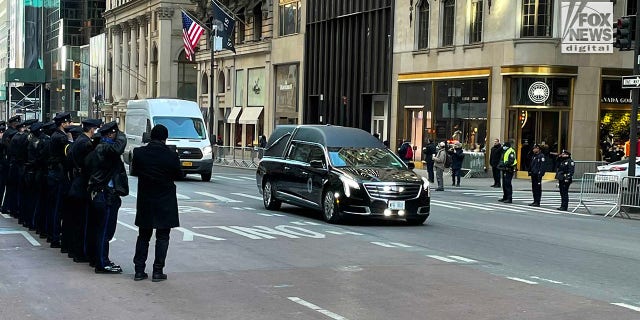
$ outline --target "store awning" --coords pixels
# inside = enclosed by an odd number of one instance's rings
[[[248,107],[244,109],[242,114],[239,119],[239,123],[242,124],[257,124],[263,109],[263,107]]]
[[[225,120],[226,123],[236,123],[238,116],[242,110],[242,107],[233,107],[227,118]]]

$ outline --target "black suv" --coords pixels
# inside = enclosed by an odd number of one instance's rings
[[[339,223],[347,216],[373,216],[385,218],[406,220],[410,224],[419,225],[424,223],[430,212],[430,199],[429,182],[412,171],[413,163],[406,164],[375,137],[361,129],[327,125],[277,126],[269,140],[256,174],[257,186],[262,194],[264,206],[270,210],[278,210],[282,202],[322,210],[325,220],[331,223]]]

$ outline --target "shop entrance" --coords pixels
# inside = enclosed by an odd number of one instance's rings
[[[517,145],[518,165],[520,171],[528,171],[529,167],[529,160],[532,153],[532,148],[534,144],[539,144],[547,159],[545,167],[546,172],[554,172],[557,155],[561,150],[567,148],[568,124],[568,111],[526,109],[525,107],[517,109],[509,110],[509,137],[515,140]]]

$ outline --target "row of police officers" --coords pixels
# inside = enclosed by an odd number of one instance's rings
[[[122,273],[122,268],[109,260],[109,242],[115,233],[118,210],[121,204],[120,197],[128,194],[128,180],[121,156],[126,145],[126,136],[119,130],[116,122],[102,124],[102,120],[94,119],[83,120],[81,126],[72,127],[70,114],[66,112],[57,114],[52,122],[43,123],[33,119],[22,121],[20,116],[14,116],[6,122],[0,120],[0,196],[3,196],[1,211],[17,219],[24,227],[37,232],[41,238],[46,238],[52,248],[59,248],[76,262],[89,262],[97,273]]]

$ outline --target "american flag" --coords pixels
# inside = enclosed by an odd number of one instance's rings
[[[183,32],[183,37],[185,49],[186,57],[188,60],[192,60],[192,56],[194,55],[196,46],[205,29],[195,22],[184,12],[182,12]]]

